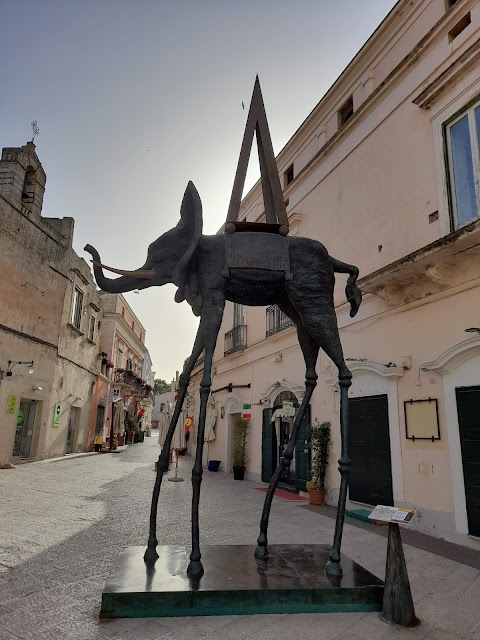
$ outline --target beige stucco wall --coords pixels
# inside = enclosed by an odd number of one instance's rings
[[[444,123],[480,93],[480,66],[476,60],[459,64],[480,37],[480,1],[466,0],[447,12],[444,0],[426,0],[414,3],[400,2],[277,157],[280,176],[293,162],[296,178],[284,191],[291,224],[290,234],[314,238],[325,244],[332,256],[358,266],[365,299],[356,319],[349,318],[344,291],[346,277],[338,274],[335,294],[343,351],[354,376],[350,397],[387,394],[394,503],[416,506],[418,514],[414,527],[474,547],[480,544],[468,534],[454,387],[480,385],[478,346],[464,329],[477,326],[480,315],[480,256],[477,250],[478,224],[447,244],[439,240],[452,232],[444,150]],[[247,346],[244,352],[224,357],[224,336],[233,326],[232,304],[227,304],[215,352],[213,388],[250,383],[252,388],[215,393],[219,416],[216,441],[210,445],[209,457],[220,459],[228,473],[231,454],[230,415],[237,413],[244,402],[252,404],[247,470],[250,477],[260,480],[262,410],[284,389],[302,397],[304,386],[304,364],[293,327],[266,339],[265,308],[245,308],[244,321],[247,326]],[[335,465],[340,453],[338,392],[335,367],[322,352],[317,365],[319,382],[311,403],[312,417],[332,422],[333,442],[327,476],[328,502],[336,503],[340,478]],[[404,400],[434,398],[438,399],[441,440],[412,442],[405,437]],[[262,220],[263,205],[259,183],[243,199],[240,216],[250,221]],[[450,75],[428,109],[413,101],[443,73]],[[339,131],[336,111],[352,93],[354,97],[355,116]],[[472,23],[451,42],[448,33],[468,10]],[[450,358],[448,349],[464,354]]]

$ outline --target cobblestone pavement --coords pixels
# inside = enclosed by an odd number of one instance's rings
[[[0,471],[0,640],[106,640],[115,638],[129,640],[190,640],[215,636],[220,640],[288,640],[298,637],[307,640],[339,639],[352,640],[408,637],[429,640],[480,639],[480,571],[476,569],[410,546],[405,546],[416,611],[423,624],[411,630],[387,626],[373,613],[272,615],[133,619],[98,621],[102,589],[119,550],[128,545],[145,544],[150,498],[158,449],[155,434],[142,444],[132,445],[122,452],[60,461],[28,464],[11,471]],[[252,544],[255,540],[264,494],[254,489],[259,485],[247,481],[237,482],[221,473],[216,474],[205,471],[202,488],[201,519],[203,544]],[[271,543],[331,543],[334,520],[300,507],[302,503],[274,498],[271,522]],[[162,543],[189,543],[189,512],[191,493],[189,478],[190,459],[181,459],[181,474],[187,481],[180,483],[164,482],[159,509],[159,537]],[[383,578],[386,547],[386,538],[346,524],[342,550],[377,575]]]

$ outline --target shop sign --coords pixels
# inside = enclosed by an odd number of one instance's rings
[[[248,420],[251,419],[251,404],[243,404],[243,408],[242,417],[244,420]]]
[[[16,401],[16,396],[14,395],[9,395],[7,401],[7,413],[9,414],[13,414],[15,413]]]
[[[54,428],[58,428],[60,424],[60,421],[61,407],[60,403],[56,403],[54,411],[53,426]]]

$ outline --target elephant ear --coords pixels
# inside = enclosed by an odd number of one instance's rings
[[[187,283],[192,277],[191,271],[195,269],[195,265],[191,263],[202,232],[203,223],[202,216],[202,206],[200,197],[193,183],[189,181],[183,197],[181,208],[181,219],[174,230],[174,238],[183,252],[174,269],[172,276],[172,282],[182,290],[184,289]]]

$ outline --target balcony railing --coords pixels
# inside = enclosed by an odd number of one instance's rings
[[[224,356],[226,356],[236,352],[240,352],[245,350],[246,346],[246,325],[238,325],[231,330],[225,334],[224,352]]]
[[[146,381],[141,378],[139,374],[127,369],[128,370],[120,369],[115,369],[113,380],[114,384],[124,384],[129,391],[134,393],[143,397],[151,396],[152,388]]]
[[[268,337],[273,335],[295,324],[292,321],[285,313],[281,311],[278,305],[272,305],[266,309],[266,336]]]

